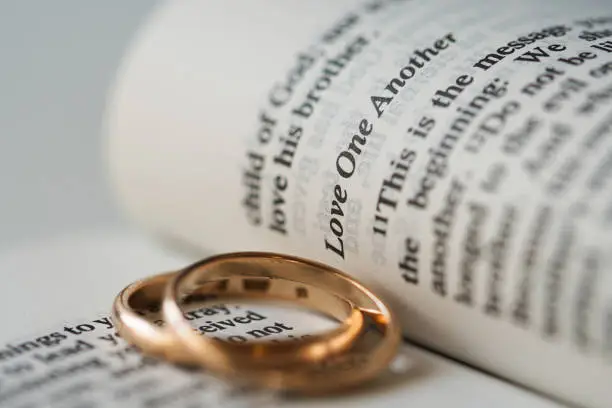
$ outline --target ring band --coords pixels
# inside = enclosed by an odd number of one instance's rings
[[[114,301],[111,315],[116,329],[119,335],[128,342],[137,346],[143,353],[162,358],[179,364],[194,365],[193,356],[183,347],[177,347],[177,339],[175,335],[164,327],[156,324],[146,317],[149,314],[154,314],[160,311],[166,285],[175,274],[175,272],[168,272],[137,281],[129,285],[118,294]]]
[[[167,286],[162,308],[164,319],[195,360],[213,373],[263,387],[315,392],[333,390],[350,386],[370,378],[386,367],[395,354],[400,341],[400,331],[391,312],[382,301],[362,285],[344,273],[325,265],[295,257],[270,253],[246,252],[221,255],[209,258],[195,264],[174,275]],[[276,280],[291,281],[297,284],[309,285],[332,294],[353,304],[369,320],[369,326],[360,332],[356,342],[343,344],[342,353],[334,355],[321,364],[321,356],[334,349],[333,342],[316,337],[299,357],[307,357],[307,361],[298,362],[287,353],[275,354],[277,350],[268,343],[260,343],[247,354],[235,351],[246,344],[230,344],[197,334],[185,318],[180,302],[191,297],[206,297],[207,291],[215,288],[222,298],[224,292],[243,293],[245,297],[267,298],[271,289],[277,286]],[[340,377],[337,372],[346,366],[347,359],[359,365],[359,369],[343,372]],[[310,298],[310,293],[302,291],[296,298],[302,300]],[[274,360],[274,365],[262,364],[267,360]],[[236,282],[243,286],[236,289]],[[287,347],[296,347],[288,342]]]
[[[363,317],[361,311],[345,300],[317,287],[283,279],[275,279],[265,295],[255,290],[263,281],[247,277],[233,276],[220,281],[211,281],[201,285],[195,293],[183,298],[182,303],[192,305],[197,302],[206,302],[216,298],[220,294],[226,299],[256,299],[260,298],[286,300],[302,305],[330,316],[342,322],[339,326],[322,334],[308,337],[297,342],[257,343],[228,345],[228,351],[237,356],[245,354],[257,357],[252,359],[255,364],[270,364],[277,362],[320,360],[347,348],[361,332],[363,327]],[[112,315],[119,334],[129,342],[138,346],[143,352],[175,362],[190,365],[194,364],[193,355],[181,345],[173,332],[152,322],[145,315],[159,312],[162,303],[164,287],[176,273],[166,273],[132,283],[120,292],[113,305]],[[163,319],[156,322],[163,325]]]

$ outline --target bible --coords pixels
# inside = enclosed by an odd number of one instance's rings
[[[562,405],[601,408],[612,405],[612,253],[612,6],[605,0],[568,1],[386,0],[261,0],[187,1],[161,3],[143,24],[126,52],[109,95],[104,125],[105,158],[118,203],[129,218],[168,248],[195,256],[250,250],[286,253],[329,264],[357,277],[387,300],[400,319],[406,344],[403,351],[415,367],[401,382],[384,375],[372,388],[340,397],[357,407],[386,404],[401,407],[409,403],[475,405],[492,403],[510,406],[556,407]],[[244,405],[240,390],[226,390],[214,380],[144,357],[117,337],[107,314],[76,318],[0,346],[0,403],[4,406],[154,406]],[[238,318],[249,323],[226,332],[237,337],[264,332],[266,327],[283,328],[278,337],[300,336],[319,323],[288,312],[263,308],[234,309],[222,303],[201,311],[197,325],[223,330]],[[284,400],[264,395],[262,405],[333,405],[341,399]],[[139,258],[127,242],[117,239],[117,256]],[[95,239],[91,247],[109,245]]]
[[[252,3],[235,0],[218,4],[181,2],[164,7],[150,19],[127,55],[111,97],[108,121],[110,166],[119,199],[129,214],[151,232],[178,243],[211,251],[270,250],[315,259],[352,273],[385,295],[400,314],[406,338],[509,380],[577,404],[604,406],[612,400],[608,386],[612,373],[612,282],[610,274],[612,235],[612,24],[610,4],[600,2],[559,2],[397,1],[335,2],[271,1]]]

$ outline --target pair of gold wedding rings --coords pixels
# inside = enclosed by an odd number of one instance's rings
[[[389,364],[395,355],[400,341],[400,331],[392,312],[381,300],[363,285],[346,274],[328,266],[300,258],[271,253],[243,252],[215,256],[196,263],[180,271],[159,275],[131,284],[118,294],[113,306],[113,317],[118,333],[127,341],[135,345],[145,353],[177,363],[201,366],[213,374],[243,385],[284,390],[319,393],[348,388],[376,376]],[[191,320],[198,315],[192,310],[206,310],[203,305],[244,300],[251,301],[278,301],[289,302],[323,314],[340,322],[333,329],[298,340],[280,341],[232,342],[203,335],[191,325]],[[161,319],[155,321],[150,317],[161,311]],[[214,327],[215,321],[208,320],[208,327]],[[235,317],[247,324],[246,317]]]

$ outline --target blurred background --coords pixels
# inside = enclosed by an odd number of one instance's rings
[[[0,1],[0,47],[2,54],[0,68],[0,128],[2,144],[0,151],[0,187],[3,195],[0,205],[0,245],[5,246],[96,225],[116,224],[120,222],[106,182],[101,156],[102,148],[101,126],[106,96],[121,57],[139,25],[156,3],[150,0],[87,2],[75,0],[59,0],[48,2],[28,0]]]
[[[2,340],[14,339],[66,319],[109,311],[114,294],[133,279],[178,265],[178,261],[135,232],[121,219],[105,176],[103,121],[106,98],[122,56],[139,27],[158,2],[148,0],[86,2],[75,0],[36,1],[32,0],[0,1],[0,193],[0,320],[3,325]]]

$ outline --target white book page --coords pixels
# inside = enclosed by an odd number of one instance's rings
[[[167,255],[137,235],[124,231],[93,231],[46,242],[42,242],[0,254],[0,270],[19,270],[10,285],[3,285],[0,289],[4,307],[0,311],[3,328],[0,338],[0,406],[5,407],[182,407],[220,406],[227,407],[266,406],[330,407],[334,406],[363,407],[385,406],[398,408],[407,406],[440,407],[452,406],[470,408],[477,406],[544,408],[561,407],[557,403],[410,345],[403,345],[401,353],[406,370],[395,374],[388,372],[375,381],[355,391],[332,397],[311,399],[289,399],[265,393],[243,394],[201,372],[190,372],[139,354],[117,337],[107,314],[115,294],[131,280],[184,265],[190,260]],[[273,316],[259,310],[268,319],[290,319],[289,315]],[[302,322],[301,331],[310,329]],[[289,327],[291,320],[283,320]],[[33,276],[39,281],[33,285]]]
[[[612,187],[612,4],[608,1],[399,0],[343,1],[311,0],[199,1],[166,2],[149,20],[128,51],[109,104],[108,126],[113,179],[125,210],[149,230],[210,251],[265,250],[288,253],[329,263],[361,279],[397,308],[406,337],[508,379],[575,404],[607,408],[612,400],[612,277]]]

